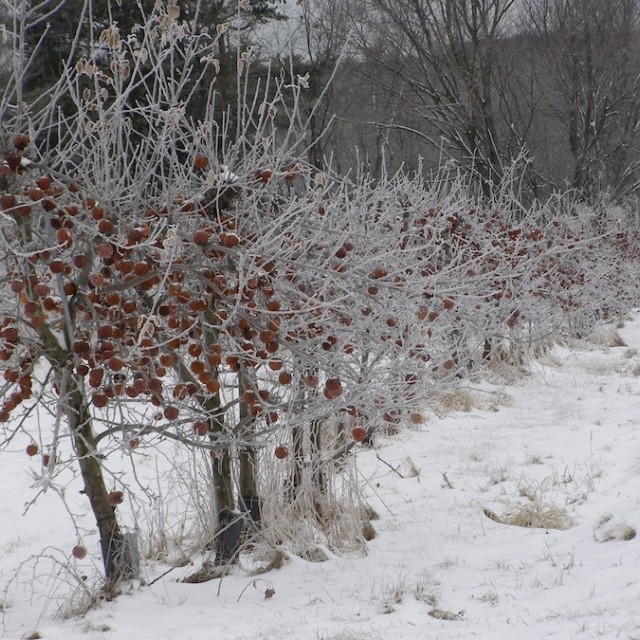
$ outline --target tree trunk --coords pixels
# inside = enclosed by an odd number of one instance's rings
[[[215,456],[212,456],[212,478],[214,498],[214,508],[217,520],[215,537],[216,565],[224,565],[237,559],[239,548],[239,531],[236,536],[235,520],[238,520],[235,507],[231,454],[231,449],[224,448],[217,451]],[[215,441],[225,430],[224,416],[220,412],[220,402],[218,395],[201,402],[201,405],[209,415],[209,428],[210,438]]]
[[[317,516],[321,521],[324,517],[323,503],[321,496],[327,492],[327,479],[322,461],[322,430],[323,420],[319,419],[312,419],[310,426],[310,466],[312,482],[312,486],[314,494],[314,508]]]
[[[293,451],[293,467],[291,476],[287,486],[290,501],[294,501],[298,496],[303,483],[304,471],[304,429],[299,426],[292,427]]]
[[[327,488],[327,481],[325,472],[323,468],[322,459],[322,432],[323,420],[319,419],[315,419],[311,421],[310,430],[310,440],[311,468],[314,487],[319,493],[325,493]]]
[[[259,530],[261,522],[261,509],[256,480],[257,462],[255,448],[250,444],[253,428],[253,421],[250,410],[246,403],[241,400],[239,410],[239,416],[242,427],[238,437],[247,444],[240,447],[238,454],[239,458],[239,499],[241,511],[248,515],[255,528]],[[244,370],[239,377],[239,395],[241,399],[247,386],[247,380]]]
[[[100,536],[104,568],[106,576],[114,584],[128,575],[129,569],[125,560],[124,540],[118,523],[115,509],[109,502],[107,489],[97,454],[96,444],[93,432],[91,418],[80,383],[73,373],[66,370],[59,377],[59,384],[64,404],[63,409],[67,418],[84,485],[84,490],[89,500],[97,525]]]

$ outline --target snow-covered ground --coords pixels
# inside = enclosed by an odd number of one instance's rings
[[[57,621],[53,615],[69,585],[64,562],[92,573],[91,558],[99,556],[94,548],[82,563],[68,557],[77,539],[61,500],[50,491],[23,517],[25,503],[36,495],[30,473],[39,463],[26,457],[23,442],[16,442],[0,456],[0,582],[9,586],[0,600],[4,609],[0,637],[13,639],[30,637],[103,640],[238,640],[242,639],[361,640],[478,638],[530,640],[545,638],[603,638],[640,639],[640,536],[632,537],[640,521],[640,315],[635,314],[619,332],[626,346],[610,347],[588,342],[556,348],[531,367],[530,376],[515,376],[512,386],[484,385],[457,395],[463,409],[377,440],[375,449],[361,451],[357,464],[371,506],[380,516],[373,524],[377,533],[365,556],[334,556],[321,563],[292,558],[281,568],[256,577],[241,569],[221,580],[192,585],[178,582],[194,566],[172,571],[149,586],[134,586],[131,592],[93,609],[83,617]],[[520,527],[505,523],[522,516],[525,509],[566,529]],[[84,496],[67,495],[71,510],[82,513]],[[144,567],[148,583],[168,567]],[[30,559],[46,548],[46,559]],[[89,515],[78,518],[91,526]]]

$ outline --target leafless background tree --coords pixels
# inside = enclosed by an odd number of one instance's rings
[[[545,154],[551,165],[553,173],[565,182],[549,179],[554,188],[567,186],[589,198],[605,191],[616,197],[636,192],[638,187],[638,134],[640,122],[640,31],[640,4],[635,0],[621,0],[603,3],[592,0],[531,0],[527,6],[526,17],[532,46],[536,53],[534,57],[538,105],[553,128],[550,132]]]
[[[599,2],[595,0],[412,0],[314,0],[287,7],[278,2],[219,2],[202,5],[191,0],[174,4],[188,31],[210,40],[220,67],[214,81],[210,71],[201,76],[189,109],[200,118],[210,90],[216,92],[217,119],[235,118],[237,88],[235,69],[241,52],[252,46],[253,82],[269,64],[274,72],[299,75],[308,86],[299,111],[307,118],[309,162],[321,169],[330,158],[333,168],[345,173],[364,163],[377,175],[400,168],[435,170],[449,160],[473,178],[481,195],[489,197],[507,176],[524,199],[542,198],[570,188],[584,198],[636,196],[639,182],[640,62],[640,1]],[[86,28],[88,17],[101,26],[114,18],[123,29],[135,25],[135,14],[125,6],[95,8],[78,0],[33,3],[17,23],[13,3],[4,0],[5,45],[19,22],[34,56],[24,88],[27,93],[47,85],[62,69],[75,43],[75,55],[86,55],[93,37]],[[71,12],[81,18],[78,28],[69,29]]]

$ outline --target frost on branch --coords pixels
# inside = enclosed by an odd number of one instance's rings
[[[271,542],[311,556],[317,542],[335,550],[364,543],[354,452],[409,420],[418,424],[435,393],[479,374],[504,351],[523,358],[547,336],[563,330],[587,331],[599,318],[616,316],[637,296],[637,238],[613,225],[605,214],[554,202],[524,213],[513,201],[477,202],[463,189],[400,174],[374,182],[366,173],[350,179],[328,168],[321,174],[307,161],[305,130],[296,106],[306,78],[290,83],[278,78],[250,99],[244,94],[236,114],[219,110],[213,91],[204,104],[196,89],[215,65],[208,38],[165,37],[157,30],[180,19],[169,6],[131,39],[109,27],[100,41],[109,51],[104,65],[81,61],[70,69],[54,91],[76,107],[71,112],[49,107],[3,121],[0,208],[4,304],[0,325],[0,360],[6,365],[0,419],[16,432],[28,428],[22,419],[36,393],[46,393],[65,427],[43,444],[57,451],[48,466],[79,464],[102,537],[121,541],[117,509],[104,478],[117,456],[162,453],[170,440],[196,451],[199,468],[205,466],[217,529],[202,531],[202,543],[213,543],[219,566],[237,560],[240,538],[223,535],[243,527]],[[246,52],[235,72],[246,79],[252,56]],[[118,487],[132,481],[114,473]]]

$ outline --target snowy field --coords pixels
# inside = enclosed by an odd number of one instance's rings
[[[60,498],[48,490],[24,516],[25,504],[36,496],[33,475],[41,465],[24,454],[24,442],[16,442],[0,457],[0,571],[1,637],[79,640],[255,640],[262,639],[339,640],[454,639],[477,638],[519,640],[597,638],[640,640],[640,536],[633,536],[640,522],[640,315],[636,314],[619,331],[625,346],[588,342],[557,347],[508,386],[484,384],[457,394],[458,409],[392,436],[378,437],[375,448],[359,453],[358,467],[370,505],[380,517],[373,522],[377,535],[369,544],[367,556],[333,556],[323,563],[290,558],[282,568],[256,577],[241,568],[223,579],[201,584],[185,584],[177,581],[200,564],[174,570],[147,586],[134,585],[130,592],[81,616],[63,620],[54,618],[70,586],[64,563],[91,576],[99,554],[93,548],[81,563],[69,555],[78,538]],[[92,527],[83,497],[70,487],[67,502],[86,531]],[[169,567],[158,564],[143,567],[147,584],[155,580]],[[512,524],[545,524],[541,528]]]

